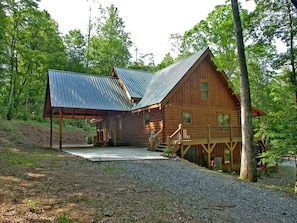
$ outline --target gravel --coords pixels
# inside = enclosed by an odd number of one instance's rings
[[[140,183],[163,190],[166,193],[173,196],[179,200],[179,206],[189,211],[194,218],[198,221],[209,222],[238,222],[242,223],[249,222],[261,222],[278,223],[282,222],[291,223],[297,223],[297,196],[259,186],[253,183],[237,179],[237,178],[203,168],[189,162],[182,160],[169,159],[167,160],[124,161],[115,163],[119,170],[118,173],[122,176],[130,178]],[[107,162],[102,165],[116,165],[112,162]]]

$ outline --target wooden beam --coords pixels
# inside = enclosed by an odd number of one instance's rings
[[[60,120],[59,125],[59,149],[62,150],[62,127],[63,117],[62,110],[60,107],[59,112],[59,116]]]
[[[207,165],[210,170],[210,160],[211,156],[210,158],[211,153],[216,145],[216,143],[213,143],[212,146],[209,142],[208,144],[205,145],[206,144],[201,144],[201,145],[206,152],[207,152],[208,156]],[[205,146],[207,145],[207,147]]]
[[[52,117],[50,117],[50,148],[52,148],[52,142],[53,136],[52,138],[53,133],[52,126]]]
[[[188,145],[184,151],[183,148],[181,152],[181,156],[183,159],[186,153],[187,153],[191,146],[192,145]],[[182,147],[183,147],[183,146],[182,145]]]

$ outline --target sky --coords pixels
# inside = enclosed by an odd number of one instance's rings
[[[205,19],[210,12],[213,11],[216,5],[224,4],[226,0],[210,0],[206,1],[192,0],[176,0],[172,1],[158,0],[99,0],[100,4],[105,8],[113,4],[118,8],[119,17],[123,19],[125,26],[125,31],[130,33],[131,41],[135,44],[130,51],[134,59],[136,54],[135,50],[136,46],[138,50],[138,55],[150,53],[154,54],[155,65],[160,63],[164,57],[170,50],[169,35],[177,33],[182,34],[191,28],[200,21]],[[47,10],[53,19],[58,23],[60,32],[65,35],[70,30],[79,29],[86,35],[88,28],[89,10],[91,6],[91,17],[94,18],[99,15],[98,10],[98,1],[90,0],[41,0],[38,8]],[[244,2],[247,0],[242,0],[245,9],[249,7],[254,1]]]

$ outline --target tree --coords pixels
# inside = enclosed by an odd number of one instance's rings
[[[294,134],[296,126],[291,124],[296,122],[297,114],[297,89],[296,66],[296,47],[295,38],[297,30],[297,19],[296,10],[292,4],[293,2],[286,0],[273,0],[271,1],[257,0],[256,16],[262,19],[257,19],[256,31],[259,41],[270,43],[277,40],[283,43],[283,48],[285,48],[274,61],[274,68],[280,71],[278,77],[278,78],[282,77],[281,82],[279,78],[277,82],[279,85],[274,89],[283,88],[278,91],[280,95],[274,95],[275,100],[280,97],[282,98],[282,102],[273,110],[269,116],[267,128],[269,137],[273,147],[265,156],[270,155],[281,157],[290,154],[296,156],[297,140],[295,134]],[[297,194],[297,177],[296,175],[295,191]],[[292,100],[283,100],[288,98],[293,99],[294,103],[292,105]],[[283,91],[282,89],[287,89],[287,91]],[[275,116],[277,116],[277,121],[275,120]],[[292,107],[295,110],[293,113]]]
[[[90,45],[89,54],[90,68],[91,72],[101,75],[109,75],[111,71],[114,66],[127,66],[128,63],[131,56],[128,49],[132,46],[132,42],[130,40],[130,34],[124,31],[124,27],[125,28],[123,19],[119,17],[118,13],[118,9],[113,5],[110,6],[105,9],[107,10],[101,8],[101,12],[102,16],[98,19],[97,24],[96,34],[90,39]]]
[[[4,79],[0,84],[2,95],[1,105],[7,107],[7,119],[16,118],[27,119],[29,114],[33,112],[41,118],[43,109],[45,84],[46,83],[47,71],[50,68],[57,69],[67,65],[67,58],[64,49],[63,43],[58,31],[58,27],[55,21],[51,19],[49,14],[45,11],[39,11],[37,8],[37,1],[24,0],[22,1],[7,1],[3,2],[3,11],[5,15],[5,27],[1,21],[1,27],[5,28],[4,49],[1,55],[5,64],[0,67],[7,67],[6,71],[9,75],[3,75]]]
[[[159,65],[157,65],[156,70],[160,70],[174,63],[175,61],[171,55],[170,53],[167,53]]]
[[[69,33],[64,36],[64,42],[66,49],[66,53],[68,57],[69,63],[68,71],[80,72],[84,72],[85,71],[84,64],[83,64],[85,60],[85,49],[86,43],[83,35],[80,30],[76,29],[74,30],[70,30]]]
[[[9,89],[8,106],[7,104],[8,109],[7,118],[11,119],[13,115],[13,100],[16,77],[18,72],[18,61],[19,53],[18,44],[20,39],[19,34],[22,28],[22,25],[25,20],[24,17],[24,12],[29,9],[37,8],[37,4],[38,0],[31,0],[13,1],[5,0],[2,4],[5,14],[9,16],[9,26],[10,26],[7,30],[6,36],[5,36],[7,48],[6,54],[7,54],[10,60],[9,65],[9,71],[10,75],[9,79]]]
[[[0,107],[0,114],[7,114],[7,98],[4,99],[2,96],[6,94],[6,90],[5,87],[10,76],[9,75],[9,59],[6,55],[6,49],[7,47],[5,39],[5,34],[8,27],[8,18],[5,13],[4,11],[4,7],[2,2],[0,2],[0,52],[0,104],[3,105],[1,104],[5,105]],[[0,120],[2,117],[2,115],[0,115]]]
[[[248,74],[245,55],[244,45],[241,22],[237,0],[231,0],[232,9],[234,21],[237,47],[238,55],[238,62],[240,70],[240,82],[241,114],[242,136],[242,154],[241,161],[240,176],[253,182],[257,181],[257,174],[255,154],[254,141],[254,137],[252,119],[250,92]]]

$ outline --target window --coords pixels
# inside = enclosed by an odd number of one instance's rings
[[[221,127],[230,127],[230,115],[228,114],[218,114],[218,126]],[[220,128],[220,130],[225,131],[223,130],[227,130],[230,128]]]
[[[201,91],[202,97],[203,99],[207,99],[209,95],[208,94],[208,83],[206,82],[201,82]]]
[[[192,117],[190,116],[192,116],[190,112],[183,112],[183,124],[191,124],[192,122]]]
[[[149,125],[149,121],[150,123],[149,118],[149,113],[145,113],[144,116],[144,125]]]
[[[225,165],[226,163],[230,163],[231,161],[231,153],[229,149],[225,149],[224,152],[224,161]]]

